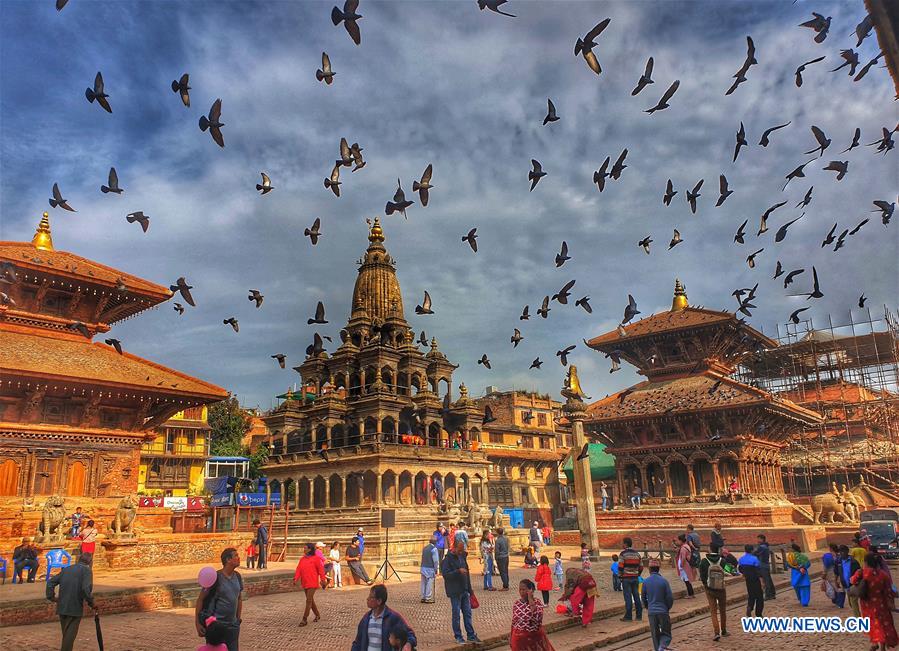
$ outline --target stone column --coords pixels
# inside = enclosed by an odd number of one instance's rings
[[[648,495],[652,495],[651,494],[648,483],[647,470],[645,465],[641,465],[639,468],[641,487],[644,493]]]
[[[663,468],[663,474],[665,485],[665,496],[669,499],[673,497],[673,487],[672,489],[670,474],[667,461]]]
[[[324,482],[325,488],[325,508],[329,508],[331,504],[330,499],[330,478],[326,477]]]
[[[691,500],[696,496],[697,492],[696,488],[695,471],[695,466],[691,463],[688,467],[688,473],[689,493]]]
[[[399,488],[399,474],[394,473],[394,505],[400,505]]]
[[[346,477],[341,475],[340,478],[340,507],[346,507]]]
[[[586,543],[588,549],[593,553],[598,553],[599,547],[596,518],[596,512],[592,487],[592,481],[589,457],[581,460],[573,459],[573,475],[575,482],[575,495],[577,507],[578,526],[580,531],[582,543]],[[583,426],[583,422],[586,417],[586,405],[580,400],[573,399],[569,397],[564,405],[563,410],[571,424],[574,441],[574,458],[587,442]]]
[[[326,425],[325,429],[326,433],[326,438],[325,442],[328,449],[332,449],[332,431],[333,425]]]
[[[714,487],[713,491],[716,495],[721,492],[721,484],[719,472],[719,466],[717,460],[716,462],[711,463],[713,471],[713,479]]]
[[[300,502],[300,478],[295,476],[294,480],[295,492],[294,498],[295,509],[298,510],[302,508]]]
[[[377,473],[376,478],[376,494],[374,502],[376,504],[382,504],[382,477],[381,473]]]
[[[618,502],[624,504],[628,498],[627,488],[624,476],[624,469],[620,466],[618,461],[616,459],[616,465],[619,465],[616,469],[618,489]]]

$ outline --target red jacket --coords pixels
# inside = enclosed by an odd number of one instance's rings
[[[536,588],[539,590],[551,591],[553,587],[552,573],[549,565],[540,564],[537,569],[535,578]]]
[[[309,556],[304,555],[300,560],[295,572],[294,581],[299,580],[303,589],[316,588],[321,587],[321,581],[327,579],[321,559],[316,555]]]

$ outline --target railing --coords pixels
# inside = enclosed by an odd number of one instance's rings
[[[659,539],[656,549],[650,551],[648,543],[643,543],[643,565],[647,567],[650,559],[657,559],[662,563],[668,562],[673,568],[678,550],[673,547],[665,547],[662,540]],[[789,567],[787,561],[788,548],[785,544],[769,548],[771,552],[770,563],[770,570],[771,574],[777,574],[788,571]]]
[[[141,447],[141,455],[152,456],[174,456],[204,458],[209,456],[209,452],[208,441],[192,445],[184,443],[169,444],[159,440],[146,444]]]

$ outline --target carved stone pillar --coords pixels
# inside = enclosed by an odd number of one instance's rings
[[[330,493],[330,478],[325,478],[324,484],[325,488],[325,508],[330,508],[331,504]]]
[[[340,506],[344,508],[346,507],[346,477],[342,475],[340,477]]]
[[[721,491],[721,479],[720,479],[718,462],[715,462],[710,465],[712,465],[713,473],[713,492],[718,495]]]
[[[582,543],[586,543],[588,549],[593,553],[599,553],[599,543],[596,522],[596,515],[589,458],[573,461],[573,474],[575,482],[575,492],[578,522]],[[586,405],[581,401],[568,398],[564,406],[563,410],[570,422],[576,450],[581,450],[587,442],[583,427],[583,421],[586,417]]]
[[[382,476],[380,472],[376,476],[376,492],[374,504],[382,504]]]
[[[663,474],[665,485],[665,496],[669,499],[673,497],[673,492],[670,475],[668,462],[667,461],[663,468]]]
[[[399,474],[394,473],[394,497],[393,502],[396,506],[400,504],[399,487]]]

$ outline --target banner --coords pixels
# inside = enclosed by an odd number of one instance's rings
[[[187,508],[188,511],[201,511],[205,510],[205,498],[201,497],[188,497]]]
[[[225,507],[233,505],[233,493],[220,493],[212,496],[210,504],[213,507]]]
[[[159,508],[163,507],[164,502],[164,498],[162,497],[138,496],[138,503],[139,507],[144,508]]]
[[[266,493],[262,492],[257,492],[253,493],[236,493],[236,503],[240,506],[245,507],[249,506],[256,507],[266,506]],[[274,505],[280,505],[281,493],[273,493],[271,496],[270,503]]]
[[[169,508],[173,511],[183,511],[187,510],[187,505],[188,499],[185,495],[185,497],[164,497],[164,507]]]

